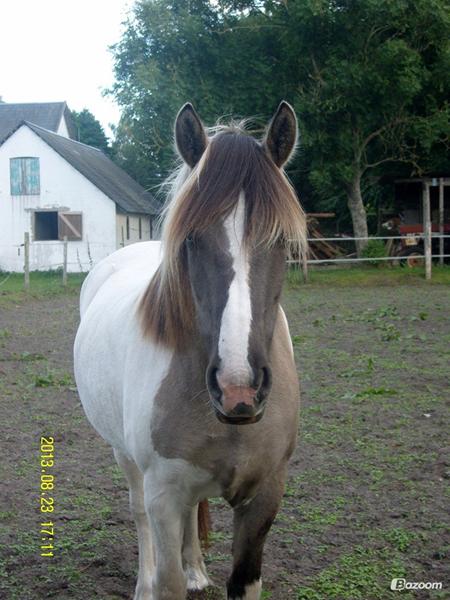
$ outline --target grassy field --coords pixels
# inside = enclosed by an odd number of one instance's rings
[[[302,421],[300,439],[300,475],[292,477],[285,502],[296,506],[302,520],[292,526],[304,542],[299,554],[307,552],[315,566],[323,564],[291,596],[298,600],[390,598],[387,583],[392,577],[405,577],[410,581],[442,581],[447,591],[413,593],[403,592],[402,597],[441,598],[448,597],[448,539],[445,534],[448,523],[445,513],[447,481],[450,476],[450,451],[445,435],[445,423],[448,418],[448,371],[450,331],[449,313],[450,293],[448,286],[448,268],[435,273],[434,286],[420,278],[421,272],[358,269],[330,272],[313,272],[308,285],[291,285],[285,299],[303,390]]]
[[[24,288],[24,275],[19,273],[0,273],[0,306],[26,301],[28,299],[48,298],[68,294],[78,294],[82,282],[86,275],[84,274],[69,274],[66,288],[62,284],[62,272],[49,271],[51,272],[30,272],[30,288],[26,292]]]
[[[370,268],[311,272],[311,283],[300,285],[298,274],[290,273],[283,303],[288,315],[302,389],[300,441],[292,461],[283,506],[267,541],[263,574],[264,600],[380,600],[392,598],[447,598],[449,593],[448,489],[450,474],[450,450],[447,436],[449,339],[450,269],[435,270],[432,284],[424,282],[422,271]],[[43,598],[116,600],[132,598],[137,564],[135,530],[128,513],[126,483],[114,463],[109,447],[91,430],[80,407],[72,375],[72,343],[78,320],[77,293],[82,277],[72,276],[65,290],[56,275],[32,274],[30,293],[23,293],[21,277],[12,276],[0,288],[0,405],[3,418],[0,471],[0,536],[0,597],[15,600],[39,600]],[[38,511],[39,479],[39,436],[55,436],[55,558],[43,559],[39,553],[41,516]],[[199,599],[224,599],[223,587],[231,565],[231,514],[224,501],[212,499],[213,535],[205,560],[217,587],[195,597]],[[412,582],[443,582],[442,591],[393,592],[388,588],[393,577],[403,577]]]
[[[425,281],[423,266],[411,269],[401,268],[393,268],[382,265],[378,267],[344,267],[310,268],[308,286],[360,286],[365,287],[399,285],[450,285],[450,266],[434,266],[432,281]],[[30,287],[28,291],[24,291],[24,275],[19,273],[0,273],[0,306],[10,303],[15,303],[32,298],[36,299],[78,293],[86,274],[69,274],[66,288],[62,286],[62,272],[56,271],[48,272],[30,272]],[[292,287],[303,283],[301,272],[298,268],[292,268],[288,271],[287,278],[288,284]]]
[[[431,280],[426,282],[424,267],[406,268],[381,265],[377,267],[370,266],[362,267],[310,267],[308,277],[308,285],[321,286],[360,286],[365,287],[399,285],[450,285],[450,266],[433,266]],[[295,286],[303,282],[301,272],[296,268],[291,268],[288,273],[288,283]]]

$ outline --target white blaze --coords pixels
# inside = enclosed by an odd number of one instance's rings
[[[233,262],[232,266],[234,273],[229,289],[227,302],[223,312],[219,336],[218,353],[221,361],[218,376],[219,383],[224,382],[234,385],[250,385],[252,378],[252,370],[248,361],[248,353],[252,314],[249,281],[249,263],[247,254],[243,244],[245,221],[245,195],[241,193],[236,207],[230,215],[224,220],[224,226],[229,242],[229,249]]]

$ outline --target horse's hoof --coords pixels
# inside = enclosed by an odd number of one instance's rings
[[[227,600],[260,600],[261,597],[262,585],[261,579],[255,581],[251,584],[247,584],[245,587],[244,596],[239,595],[239,596],[235,595],[232,593],[227,596]]]
[[[153,600],[152,589],[151,582],[147,582],[143,583],[138,582],[136,586],[135,592],[133,600]]]
[[[190,591],[198,591],[203,589],[210,585],[212,585],[206,573],[206,570],[204,566],[196,567],[190,566],[186,566],[185,573],[187,577],[187,589]]]

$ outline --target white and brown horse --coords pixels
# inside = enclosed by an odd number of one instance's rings
[[[201,589],[209,584],[199,542],[198,511],[205,512],[205,498],[222,495],[234,509],[233,569],[227,585],[228,599],[260,599],[262,554],[265,538],[278,511],[283,492],[288,460],[296,444],[299,404],[298,383],[287,322],[280,304],[287,245],[294,244],[301,249],[304,244],[305,219],[295,194],[282,169],[295,147],[297,132],[296,116],[289,105],[282,101],[261,143],[235,125],[218,128],[209,136],[190,103],[182,107],[174,127],[177,148],[184,161],[168,203],[162,242],[139,243],[119,250],[98,264],[86,279],[81,292],[81,322],[75,342],[75,374],[81,400],[90,423],[112,447],[129,483],[131,510],[137,526],[139,549],[139,570],[135,596],[137,600],[184,600],[187,589]]]

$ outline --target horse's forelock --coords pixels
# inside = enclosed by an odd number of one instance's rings
[[[234,125],[228,128],[221,127],[210,139],[204,154],[193,170],[183,166],[173,179],[171,196],[165,211],[165,223],[163,229],[163,261],[142,299],[140,308],[145,334],[171,347],[180,348],[192,333],[194,318],[194,307],[188,279],[184,243],[187,237],[201,233],[228,215],[238,203],[240,193],[244,192],[246,203],[246,219],[244,243],[249,246],[262,245],[269,246],[281,241],[288,247],[300,253],[305,250],[306,224],[305,217],[295,193],[286,176],[272,161],[263,145]]]

